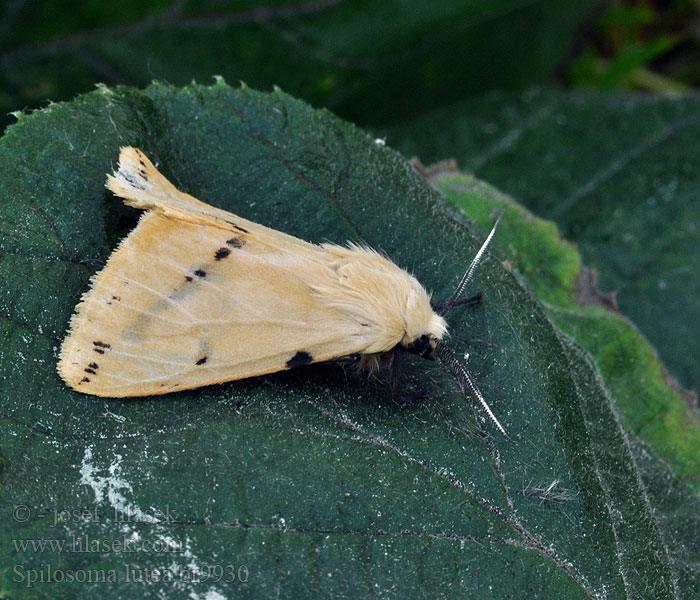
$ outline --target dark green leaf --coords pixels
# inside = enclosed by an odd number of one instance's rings
[[[597,294],[582,267],[580,255],[572,245],[560,239],[554,223],[538,219],[498,191],[470,176],[452,174],[443,176],[432,182],[441,192],[484,228],[488,228],[494,210],[502,211],[504,216],[495,245],[504,251],[544,305],[550,317],[562,331],[574,339],[593,356],[626,426],[654,449],[679,479],[700,491],[700,429],[697,418],[684,398],[669,385],[668,376],[659,362],[656,354],[634,325],[611,308],[611,299]]]
[[[602,290],[616,292],[621,311],[635,322],[659,352],[672,374],[693,391],[700,392],[700,362],[696,344],[700,334],[700,209],[698,198],[700,183],[700,97],[697,93],[676,97],[534,91],[515,98],[496,94],[437,112],[390,131],[388,143],[427,162],[454,156],[461,166],[512,195],[539,216],[555,220],[565,238],[577,243],[586,264],[599,270]]]
[[[120,145],[140,145],[181,189],[213,204],[312,241],[362,239],[413,272],[439,299],[448,295],[482,238],[460,214],[447,207],[400,156],[352,126],[280,93],[267,95],[219,84],[209,87],[101,90],[21,119],[0,141],[1,255],[0,453],[1,501],[0,592],[12,598],[313,598],[690,598],[698,584],[698,553],[688,530],[674,534],[667,522],[675,502],[686,502],[687,491],[673,481],[673,499],[658,494],[664,468],[648,456],[641,472],[637,462],[644,448],[622,431],[607,395],[589,361],[553,327],[537,301],[493,258],[486,260],[473,285],[486,293],[484,303],[451,314],[451,345],[460,355],[470,351],[469,366],[492,407],[514,441],[496,433],[434,364],[412,364],[409,383],[430,389],[427,401],[406,407],[390,402],[386,384],[329,364],[157,398],[120,401],[83,396],[67,389],[55,373],[56,354],[75,303],[120,238],[136,223],[137,214],[104,191],[104,177],[113,167]],[[33,547],[31,540],[79,544],[72,547]],[[117,578],[117,584],[83,583],[80,578]],[[230,581],[242,565],[248,569],[247,582]],[[697,511],[683,514],[683,526],[696,526]],[[126,541],[131,552],[117,551],[112,545]]]

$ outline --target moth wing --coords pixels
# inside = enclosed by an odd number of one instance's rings
[[[310,271],[324,266],[299,255],[275,250],[252,239],[232,236],[231,232],[174,219],[153,212],[147,213],[110,259],[79,306],[62,349],[58,370],[69,385],[80,392],[109,397],[152,395],[264,374],[362,351],[367,345],[359,328],[338,311],[321,305],[312,293],[305,275]]]
[[[249,377],[363,351],[369,346],[367,328],[349,318],[343,311],[323,304],[313,293],[312,283],[334,276],[327,250],[212,208],[185,194],[173,200],[160,194],[148,208],[135,229],[121,243],[78,306],[62,348],[58,368],[60,375],[74,390],[99,396],[116,397],[153,395]]]
[[[131,147],[123,147],[120,152],[119,167],[115,174],[107,176],[106,187],[116,195],[122,197],[127,205],[145,210],[150,210],[178,220],[219,228],[244,236],[253,236],[258,242],[293,252],[314,252],[318,247],[288,234],[269,228],[203,202],[188,194],[180,191],[165,177],[156,168],[141,150]]]

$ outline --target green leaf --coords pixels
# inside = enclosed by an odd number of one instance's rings
[[[683,40],[680,36],[660,35],[646,43],[631,43],[626,45],[618,51],[614,57],[609,60],[595,56],[590,50],[585,52],[571,68],[570,75],[572,83],[577,87],[595,87],[603,89],[633,89],[641,82],[640,73],[645,67],[680,44]]]
[[[546,79],[570,52],[573,38],[600,0],[586,0],[566,5],[556,0],[441,0],[399,1],[278,0],[225,2],[218,0],[181,2],[120,0],[75,3],[67,11],[64,3],[53,0],[8,3],[0,32],[0,114],[40,105],[47,100],[65,100],[92,89],[95,83],[145,85],[156,79],[179,85],[220,75],[265,90],[277,85],[317,105],[326,106],[358,123],[377,123],[408,116],[486,88],[518,89]],[[529,44],[521,43],[525,34]]]
[[[629,35],[637,32],[640,26],[653,24],[656,17],[655,11],[649,7],[645,6],[630,6],[610,5],[606,9],[600,20],[600,24],[603,30],[621,30]]]
[[[473,285],[486,293],[483,303],[451,314],[451,345],[459,355],[470,352],[469,367],[513,441],[495,431],[438,367],[425,361],[410,365],[409,384],[430,390],[425,402],[398,406],[389,400],[386,382],[323,365],[156,398],[119,401],[84,396],[68,390],[55,373],[56,355],[75,304],[120,238],[132,228],[139,216],[104,190],[105,173],[112,171],[120,145],[139,145],[179,187],[202,200],[311,241],[364,240],[410,270],[441,299],[449,294],[483,237],[419,177],[399,155],[351,125],[284,95],[233,89],[220,82],[211,87],[100,90],[20,119],[0,141],[1,327],[4,343],[0,350],[1,594],[14,598],[235,598],[343,596],[353,598],[690,598],[699,585],[698,502],[622,427],[598,375],[587,357],[553,326],[538,301],[495,258],[486,259]]]
[[[419,155],[425,164],[454,156],[461,167],[505,191],[540,217],[555,220],[564,238],[577,243],[585,264],[600,271],[600,289],[615,292],[621,311],[633,321],[656,348],[673,376],[696,393],[700,391],[700,363],[697,350],[700,327],[700,204],[697,200],[700,187],[700,95],[694,93],[673,97],[655,95],[609,94],[534,90],[518,97],[494,94],[432,113],[385,133],[390,144],[409,155]]]
[[[624,424],[657,453],[680,480],[700,492],[700,428],[697,418],[687,403],[669,383],[668,378],[654,351],[633,324],[611,308],[612,301],[591,288],[591,282],[575,247],[559,238],[555,223],[539,219],[490,186],[468,175],[446,174],[431,181],[435,187],[485,229],[489,226],[493,210],[504,212],[503,223],[494,244],[506,253],[545,307],[550,318],[567,335],[576,340],[595,360],[607,388],[614,399]]]

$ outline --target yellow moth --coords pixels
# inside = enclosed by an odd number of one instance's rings
[[[452,307],[478,298],[459,299],[495,232],[494,226],[451,298],[434,308],[426,291],[414,277],[371,249],[350,243],[346,248],[331,244],[314,245],[211,206],[175,188],[137,148],[122,148],[117,171],[107,177],[107,187],[129,205],[146,211],[133,231],[120,243],[77,307],[61,349],[58,372],[70,387],[79,392],[107,397],[156,395],[271,373],[316,362],[343,359],[371,362],[390,356],[396,398],[403,359],[407,353],[432,359],[436,357],[456,380],[462,392],[476,397],[499,429],[503,431],[468,373],[442,340],[448,330],[444,315]]]

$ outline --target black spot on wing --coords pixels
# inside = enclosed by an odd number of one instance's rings
[[[121,174],[126,181],[135,189],[144,190],[146,189],[145,185],[135,178],[129,173],[121,170]]]
[[[189,276],[185,276],[185,280],[188,282],[190,282],[194,279],[192,277],[188,275]]]
[[[96,371],[93,369],[89,368],[85,368],[84,371],[87,373],[92,374],[96,374]]]
[[[196,365],[201,365],[207,362],[208,358],[208,356],[205,356],[196,361]]]
[[[201,269],[196,269],[198,270],[194,271],[194,275],[200,278],[205,278],[207,273],[203,270]]]
[[[224,219],[224,221],[233,227],[234,229],[243,233],[249,233],[249,231],[239,226],[233,221]]]
[[[241,237],[234,237],[226,241],[226,244],[234,248],[240,248],[244,246],[245,242],[245,240]]]
[[[83,377],[83,379],[79,382],[81,383],[86,382],[90,382],[90,379],[87,377]]]
[[[92,362],[88,364],[88,368],[89,367],[93,369],[98,369],[99,367],[99,366],[96,362]]]
[[[229,255],[231,251],[230,249],[225,247],[220,247],[216,252],[214,256],[215,260],[219,261],[225,258]]]
[[[96,341],[93,341],[93,351],[99,354],[105,354],[105,350],[107,349],[111,349],[111,345],[98,340],[94,340]]]
[[[298,351],[295,355],[286,362],[286,366],[291,369],[309,364],[313,361],[312,355],[305,351]]]

